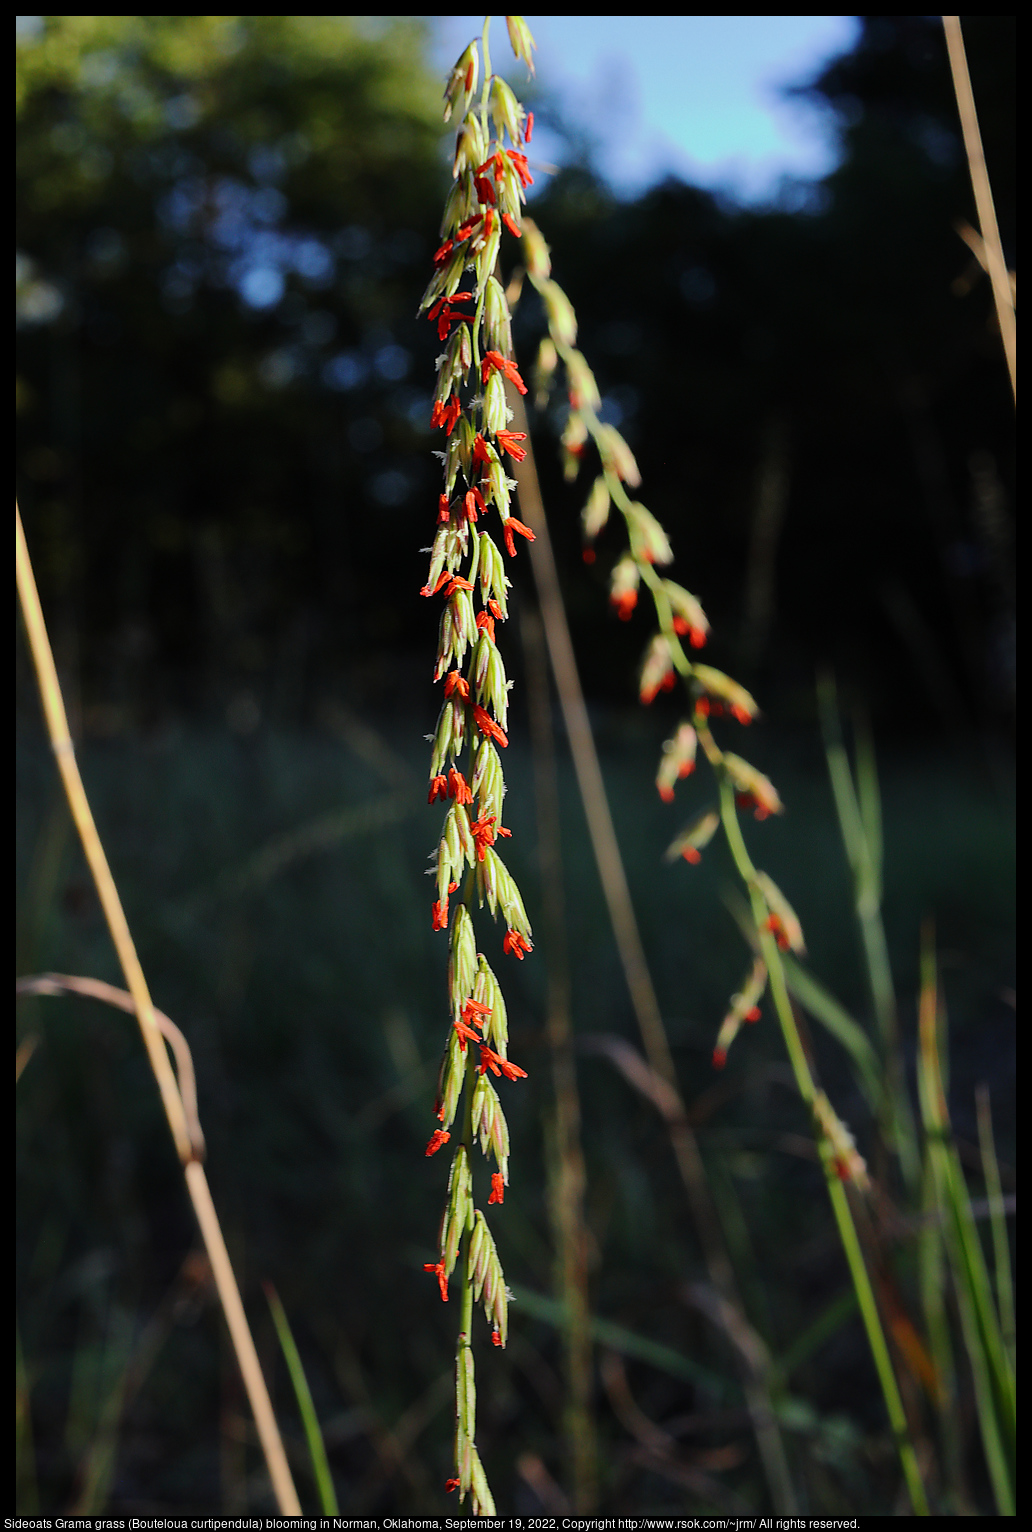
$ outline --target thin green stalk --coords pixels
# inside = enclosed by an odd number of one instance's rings
[[[930,1513],[899,1390],[845,1189],[836,1171],[832,1150],[825,1133],[817,1129],[817,1142],[833,1212],[849,1268],[914,1511],[921,1516]],[[747,851],[735,807],[733,786],[725,770],[719,771],[721,812],[726,837],[740,875],[749,889],[762,955],[768,970],[770,988],[799,1093],[811,1112],[815,1111],[817,1091],[792,1009],[778,945],[766,924],[767,910],[756,883],[756,870]]]
[[[317,1488],[321,1512],[327,1516],[336,1516],[340,1513],[320,1425],[301,1359],[282,1303],[274,1286],[265,1282],[264,1289],[298,1404]]]
[[[781,952],[781,960],[788,990],[804,1011],[820,1023],[850,1056],[856,1073],[857,1084],[873,1113],[877,1114],[883,1095],[879,1057],[866,1031],[819,980],[788,952]],[[725,893],[725,902],[744,938],[754,951],[758,951],[758,940],[751,907],[735,887]]]
[[[460,1265],[461,1283],[460,1329],[457,1339],[456,1362],[457,1427],[456,1460],[462,1473],[462,1454],[459,1447],[459,1430],[463,1429],[471,1451],[474,1514],[492,1516],[496,1515],[496,1507],[475,1447],[476,1405],[475,1373],[472,1346],[472,1330],[474,1303],[474,1273],[472,1255],[472,1237],[474,1209],[472,1195],[469,1202],[469,1222],[462,1238]],[[472,1103],[477,1070],[471,1045],[466,1047],[466,1058],[462,1146],[470,1164],[473,1144]]]
[[[869,1105],[876,1112],[882,1096],[879,1063],[877,1055],[866,1032],[827,989],[790,954],[781,953],[781,962],[789,991],[809,1014],[819,1021],[850,1055],[857,1072],[857,1082]]]
[[[473,1273],[470,1258],[472,1213],[470,1227],[463,1236],[461,1262],[461,1302],[459,1343],[471,1348],[473,1304]],[[472,1048],[466,1047],[466,1054],[462,1144],[471,1162],[473,1145],[472,1105],[476,1076],[476,1066]]]

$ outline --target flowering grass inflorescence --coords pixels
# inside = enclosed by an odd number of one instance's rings
[[[664,745],[656,779],[657,791],[665,802],[673,802],[677,781],[693,774],[700,745],[716,775],[721,801],[702,810],[681,832],[667,852],[695,864],[723,822],[734,852],[743,851],[736,810],[750,808],[759,821],[784,810],[779,795],[769,779],[737,754],[721,749],[714,737],[710,720],[724,716],[746,726],[758,715],[757,704],[748,691],[729,676],[686,652],[704,648],[711,626],[697,596],[656,570],[673,563],[673,550],[664,528],[648,508],[628,494],[642,482],[634,455],[619,431],[599,419],[600,392],[587,360],[576,347],[577,319],[569,299],[552,277],[548,246],[535,226],[525,218],[523,240],[528,276],[544,302],[549,331],[540,346],[533,378],[541,405],[562,362],[569,407],[561,441],[566,478],[576,479],[590,440],[597,450],[600,467],[582,511],[585,562],[595,562],[595,541],[616,506],[623,516],[629,544],[612,566],[609,601],[622,621],[630,620],[644,585],[653,598],[657,627],[644,653],[639,685],[641,702],[650,704],[660,691],[671,691],[679,674],[687,692],[688,714]],[[803,951],[802,929],[787,900],[771,879],[736,856],[764,930],[773,934],[779,946]],[[721,1026],[713,1054],[714,1067],[723,1067],[731,1041],[743,1021],[759,1020],[758,1003],[768,984],[767,964],[759,956]]]
[[[725,717],[744,727],[758,715],[756,700],[732,678],[686,653],[704,648],[710,625],[697,596],[657,571],[673,562],[668,536],[655,516],[630,494],[642,481],[632,452],[616,428],[599,420],[600,392],[586,359],[576,348],[577,320],[571,303],[551,275],[548,246],[530,219],[523,219],[523,244],[527,275],[544,302],[549,332],[541,343],[533,377],[537,403],[542,406],[562,361],[569,406],[561,441],[566,479],[576,479],[590,440],[601,464],[582,512],[585,562],[595,562],[595,541],[616,505],[624,520],[629,544],[612,569],[609,599],[622,621],[631,619],[643,584],[652,595],[657,627],[645,651],[640,678],[640,700],[649,705],[661,690],[672,690],[679,675],[687,695],[687,715],[664,745],[655,784],[664,802],[674,800],[676,783],[693,772],[700,746],[716,778],[717,800],[698,813],[671,844],[667,854],[695,864],[720,828],[749,895],[755,958],[719,1029],[712,1056],[714,1068],[723,1068],[730,1047],[742,1024],[760,1021],[760,1001],[769,991],[802,1100],[808,1107],[833,1209],[915,1512],[927,1513],[927,1502],[877,1307],[843,1182],[865,1196],[871,1188],[866,1167],[850,1133],[815,1080],[790,1003],[783,953],[805,954],[801,925],[788,900],[770,876],[754,866],[744,839],[738,812],[749,809],[758,821],[784,810],[776,789],[766,776],[740,756],[719,746],[710,721]]]
[[[569,407],[562,440],[565,477],[575,479],[590,439],[601,463],[582,513],[586,562],[595,561],[594,541],[617,506],[629,539],[611,574],[610,599],[621,620],[632,617],[642,585],[651,592],[657,625],[641,664],[640,697],[645,704],[683,680],[688,712],[664,747],[655,783],[664,801],[674,800],[676,783],[693,772],[700,746],[716,779],[717,801],[696,814],[667,851],[695,863],[720,828],[748,893],[754,930],[755,959],[718,1032],[712,1064],[721,1069],[741,1024],[760,1020],[760,1000],[770,991],[800,1094],[810,1113],[832,1204],[915,1511],[928,1509],[902,1402],[843,1183],[868,1191],[867,1169],[849,1132],[814,1079],[791,1007],[782,952],[805,952],[801,924],[783,892],[749,857],[738,813],[745,809],[761,820],[784,810],[775,786],[756,767],[717,743],[710,722],[725,717],[744,727],[758,715],[757,703],[741,684],[689,653],[705,647],[710,625],[698,597],[657,571],[674,560],[668,536],[656,517],[629,493],[641,484],[634,456],[618,430],[600,420],[601,396],[587,360],[576,348],[577,320],[568,298],[551,276],[548,246],[522,208],[530,176],[524,152],[534,124],[505,83],[490,73],[487,20],[479,45],[472,41],[456,63],[445,90],[445,121],[459,117],[453,172],[432,278],[421,304],[446,347],[440,357],[431,425],[444,431],[444,479],[424,596],[444,596],[435,678],[443,681],[444,700],[432,743],[429,801],[450,801],[431,873],[437,878],[432,927],[450,932],[448,977],[451,1021],[428,1156],[449,1143],[462,1105],[462,1125],[452,1159],[437,1262],[427,1263],[445,1300],[457,1264],[462,1308],[456,1358],[456,1474],[446,1486],[471,1497],[473,1514],[493,1514],[495,1507],[475,1444],[475,1387],[471,1333],[474,1302],[482,1302],[497,1346],[506,1344],[508,1295],[495,1244],[473,1192],[472,1153],[476,1139],[496,1163],[488,1204],[502,1202],[508,1179],[508,1134],[500,1101],[489,1075],[515,1080],[526,1073],[508,1059],[505,1007],[495,975],[476,945],[471,910],[475,898],[506,922],[503,950],[521,959],[531,948],[530,928],[518,889],[494,846],[508,832],[502,825],[508,684],[496,642],[496,625],[507,617],[505,558],[488,529],[496,511],[509,558],[532,532],[512,515],[506,460],[523,461],[525,433],[510,430],[504,383],[527,393],[512,352],[509,300],[496,275],[503,228],[521,239],[526,274],[542,299],[548,319],[533,378],[539,404],[563,363]],[[514,53],[531,67],[533,40],[521,17],[506,19]],[[483,49],[484,85],[472,110]]]
[[[494,972],[475,942],[473,903],[505,921],[503,951],[521,960],[532,948],[530,926],[519,890],[495,846],[511,833],[502,823],[505,786],[500,750],[506,747],[508,683],[495,632],[508,616],[505,561],[532,532],[511,514],[512,481],[505,462],[522,460],[524,433],[510,431],[504,381],[527,392],[512,355],[510,311],[495,271],[503,229],[519,238],[525,189],[531,182],[524,150],[534,124],[504,80],[490,73],[487,21],[481,39],[471,42],[449,74],[443,120],[458,119],[452,191],[447,199],[433,276],[420,304],[442,340],[431,425],[444,432],[443,481],[424,597],[443,597],[434,680],[443,682],[443,702],[432,742],[429,800],[449,803],[431,871],[436,880],[432,928],[448,932],[450,1029],[439,1076],[435,1129],[426,1147],[428,1157],[456,1138],[436,1262],[427,1264],[446,1302],[453,1273],[458,1265],[461,1309],[456,1361],[455,1475],[446,1486],[470,1497],[474,1514],[494,1514],[495,1507],[475,1444],[475,1386],[471,1333],[473,1306],[482,1303],[495,1346],[506,1345],[509,1297],[494,1241],[482,1211],[475,1205],[472,1156],[475,1141],[495,1161],[488,1204],[502,1203],[508,1179],[509,1133],[493,1079],[517,1080],[527,1073],[508,1059],[506,1007]],[[521,17],[506,19],[514,53],[531,67],[533,40]],[[490,533],[497,514],[505,553]],[[483,51],[483,80],[478,103],[474,105]]]

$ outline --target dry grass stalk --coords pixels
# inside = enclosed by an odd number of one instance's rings
[[[150,995],[78,769],[61,692],[19,512],[16,505],[16,571],[20,601],[40,691],[50,743],[141,1030],[202,1235],[263,1450],[278,1507],[284,1515],[300,1515],[301,1508],[220,1225],[180,1089],[175,1078]]]

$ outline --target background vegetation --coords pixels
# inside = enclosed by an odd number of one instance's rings
[[[416,320],[447,179],[425,24],[415,19],[53,17],[18,43],[18,492],[87,783],[157,1003],[181,1024],[195,1053],[213,1188],[289,1428],[293,1415],[259,1283],[274,1280],[300,1340],[343,1511],[437,1510],[448,1458],[451,1334],[422,1262],[432,1249],[440,1180],[423,1157],[441,1037],[444,953],[430,932],[422,735],[432,726],[434,615],[417,599],[437,478],[428,427],[436,337]],[[951,1025],[954,1128],[974,1143],[974,1084],[989,1082],[1006,1182],[1012,1162],[1013,416],[988,284],[954,225],[974,217],[940,29],[930,18],[865,18],[859,46],[805,87],[841,133],[841,168],[763,212],[670,181],[631,205],[614,200],[551,102],[533,103],[569,140],[567,168],[540,181],[534,210],[582,322],[581,343],[643,470],[645,500],[672,533],[679,578],[701,595],[715,628],[714,658],[753,685],[766,711],[748,752],[777,782],[790,813],[753,833],[805,924],[814,969],[859,1016],[869,1011],[813,698],[815,665],[834,665],[848,711],[870,714],[882,769],[886,839],[885,914],[909,1059],[913,1046],[920,920],[935,914]],[[158,1103],[131,1023],[81,1000],[30,1000],[19,1006],[19,1039],[35,1047],[19,1087],[20,1509],[263,1508],[266,1491]],[[719,1081],[707,1068],[715,1030],[748,959],[721,899],[723,867],[665,868],[658,856],[680,824],[651,788],[657,751],[675,716],[633,706],[643,628],[606,612],[606,541],[591,569],[580,563],[579,488],[562,484],[545,417],[537,450],[580,661],[655,980],[752,1319],[776,1358],[788,1356],[818,1312],[832,1315],[787,1382],[797,1413],[790,1450],[808,1508],[893,1509],[895,1464],[808,1139],[772,1027],[749,1030]],[[726,1340],[684,1298],[701,1265],[660,1121],[589,1038],[635,1036],[572,785],[563,777],[563,825],[596,1313],[667,1353],[602,1352],[597,1399],[606,1510],[755,1503],[762,1490]],[[501,1506],[559,1508],[565,1474],[557,1437],[562,1410],[541,1147],[550,1109],[540,963],[511,971],[513,1041],[532,1078],[509,1096],[520,1171],[496,1233],[525,1306],[509,1349],[482,1369],[480,1446]],[[22,637],[18,637],[18,967],[118,978],[42,738]],[[1008,261],[1014,265],[1013,19],[964,18],[973,82]],[[512,857],[530,899],[536,874],[531,761],[519,720],[512,741]],[[828,1093],[858,1132],[865,1113],[839,1054],[814,1038]],[[962,1464],[962,1505],[989,1504],[974,1435]],[[656,1465],[640,1420],[659,1422],[678,1448]],[[529,359],[538,327],[527,297],[516,346]],[[518,709],[524,708],[517,618],[508,631]],[[517,606],[533,605],[518,566]]]

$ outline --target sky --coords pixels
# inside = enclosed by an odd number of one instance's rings
[[[759,203],[777,198],[783,178],[809,180],[826,174],[835,163],[834,143],[823,115],[808,105],[781,100],[778,88],[810,78],[826,60],[852,47],[860,33],[858,19],[844,16],[526,16],[537,45],[536,59],[539,84],[557,95],[571,118],[594,133],[599,145],[599,167],[619,193],[633,196],[672,172],[697,185],[729,193],[742,202]],[[436,18],[439,63],[445,71],[483,24],[483,16]],[[520,93],[527,71],[513,59],[502,16],[491,28],[492,64]],[[555,143],[535,138],[534,147],[542,158],[557,152]]]

